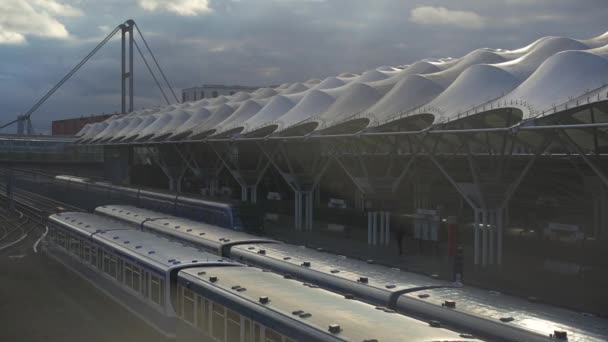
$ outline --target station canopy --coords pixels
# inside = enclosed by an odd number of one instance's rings
[[[81,143],[104,144],[136,144],[175,141],[192,141],[208,139],[228,139],[340,134],[356,134],[361,132],[418,131],[441,125],[476,120],[488,128],[525,121],[556,113],[576,99],[596,91],[598,95],[608,88],[608,33],[594,38],[581,40],[561,37],[543,37],[524,47],[512,50],[484,48],[477,49],[460,58],[429,58],[406,65],[380,67],[362,72],[347,72],[333,76],[293,83],[285,83],[273,88],[261,88],[251,93],[240,92],[233,95],[134,111],[128,114],[116,115],[103,122],[88,124],[77,134]],[[499,120],[486,120],[490,111],[493,116],[510,116]]]

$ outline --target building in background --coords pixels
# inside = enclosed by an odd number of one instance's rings
[[[200,100],[206,98],[214,98],[223,95],[227,96],[235,94],[242,91],[245,92],[252,92],[258,89],[260,87],[254,87],[234,85],[233,86],[217,85],[204,85],[197,87],[193,87],[182,90],[182,102],[186,102]]]
[[[115,114],[103,114],[99,115],[84,116],[77,118],[64,119],[60,120],[52,121],[52,135],[74,135],[83,128],[86,124],[98,122],[103,121]]]

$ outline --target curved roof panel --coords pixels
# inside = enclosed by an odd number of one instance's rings
[[[154,122],[139,132],[136,141],[144,141],[154,136],[155,133],[159,131],[165,127],[169,124],[173,117],[172,112],[168,112],[160,115]]]
[[[231,100],[234,101],[244,101],[250,98],[251,98],[251,94],[248,93],[243,91],[239,91],[231,97]]]
[[[441,71],[427,75],[427,77],[445,88],[446,88],[465,70],[472,65],[481,64],[489,64],[503,62],[506,60],[497,53],[486,49],[478,49],[466,55],[455,64],[453,66]]]
[[[101,131],[91,138],[91,142],[96,142],[108,135],[110,135],[115,132],[125,127],[127,123],[125,119],[121,118],[120,119],[116,119],[109,122],[108,126],[107,126]]]
[[[209,118],[212,114],[207,107],[198,107],[194,112],[189,119],[179,126],[175,128],[170,136],[165,139],[170,140],[179,140],[184,138],[191,134],[193,129],[202,123]]]
[[[371,125],[379,125],[395,117],[408,112],[413,109],[421,106],[427,103],[441,93],[444,89],[441,85],[425,76],[419,75],[409,75],[402,80],[388,93],[378,102],[368,110],[368,117],[372,120]]]
[[[208,119],[201,124],[193,128],[191,133],[188,138],[196,139],[200,139],[212,134],[216,131],[216,126],[231,115],[235,109],[227,104],[221,104],[213,109],[211,114]]]
[[[319,129],[323,129],[329,127],[332,123],[342,121],[348,117],[351,117],[365,111],[379,100],[382,96],[382,94],[374,88],[364,83],[354,83],[347,86],[346,92],[323,113],[317,118],[320,124]]]
[[[352,81],[355,82],[370,82],[377,81],[385,79],[389,77],[387,74],[377,70],[371,70],[365,72],[361,75]]]
[[[159,140],[169,136],[175,132],[177,128],[184,124],[185,122],[191,118],[193,114],[191,112],[181,109],[177,109],[168,113],[171,118],[169,122],[163,127],[154,133],[152,135],[149,139],[152,140]]]
[[[87,130],[86,134],[85,134],[78,140],[81,142],[87,142],[92,138],[94,137],[103,130],[109,125],[108,121],[106,119],[106,121],[95,123],[91,125],[90,129]]]
[[[524,119],[528,119],[565,102],[572,98],[583,94],[592,89],[600,87],[606,84],[606,76],[608,72],[608,59],[599,54],[588,51],[565,51],[556,54],[546,60],[529,78],[513,91],[497,101],[523,100],[528,108],[524,115]]]
[[[280,92],[280,94],[285,95],[293,94],[298,93],[305,91],[309,89],[305,84],[301,83],[294,83],[286,89]]]
[[[335,100],[335,98],[326,92],[318,90],[312,90],[308,92],[300,102],[277,120],[277,129],[281,130],[304,121],[315,115],[321,114],[331,106]]]
[[[451,117],[452,115],[464,112],[475,106],[495,99],[509,92],[519,84],[520,80],[510,73],[493,65],[482,64],[472,66],[466,70],[444,91],[436,98],[427,105],[431,108],[438,108],[439,112],[439,117],[435,119],[435,122],[441,122]]]
[[[277,94],[277,91],[271,88],[261,88],[260,87],[259,92],[255,92],[252,98],[259,99],[267,98],[273,96]]]
[[[127,142],[131,141],[135,139],[139,136],[139,132],[140,132],[150,125],[154,123],[162,114],[153,114],[151,115],[147,115],[138,126],[133,129],[127,133],[121,141]]]
[[[145,117],[141,116],[135,116],[137,117],[132,117],[128,118],[129,122],[130,123],[111,137],[108,137],[111,141],[118,140],[125,137],[134,129],[139,126]]]
[[[76,133],[75,136],[79,137],[83,136],[91,129],[93,124],[89,123],[88,123],[84,125],[83,128]]]
[[[322,90],[336,88],[344,85],[345,83],[346,82],[336,77],[328,77],[311,89]]]
[[[93,141],[98,142],[103,142],[111,139],[122,131],[127,128],[132,121],[138,117],[126,117],[124,116],[119,119],[112,121],[105,130],[98,134]],[[111,124],[114,123],[114,125]]]
[[[240,129],[236,133],[242,131],[243,125],[245,121],[253,116],[258,113],[263,106],[268,101],[267,99],[259,100],[250,100],[252,99],[246,101],[236,110],[231,115],[216,126],[216,131],[220,133],[224,133],[226,131],[232,131],[236,129]]]

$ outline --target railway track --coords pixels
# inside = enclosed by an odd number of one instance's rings
[[[5,209],[0,212],[0,228],[2,232],[0,236],[0,252],[9,250],[14,253],[13,247],[21,245],[25,241],[30,241],[34,252],[37,252],[37,247],[40,242],[47,232],[46,224],[49,214],[67,210],[74,211],[83,211],[80,209],[57,201],[19,188],[14,188],[13,194],[14,206],[14,210],[8,210],[9,200],[6,194],[6,186],[0,186],[0,201]],[[28,242],[27,246],[28,250],[30,245]],[[23,248],[21,247],[22,252],[24,252]]]

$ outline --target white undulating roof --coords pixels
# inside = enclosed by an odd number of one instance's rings
[[[170,115],[171,119],[166,125],[155,132],[153,134],[148,140],[158,140],[156,139],[167,137],[171,135],[180,127],[192,117],[193,113],[184,109],[176,109],[168,113]]]
[[[457,121],[498,108],[510,108],[519,111],[523,120],[553,112],[584,94],[602,89],[608,81],[608,33],[585,40],[556,37],[541,38],[521,48],[509,50],[482,48],[473,51],[460,58],[431,58],[400,66],[381,66],[364,72],[348,73],[300,82],[286,83],[274,88],[261,88],[249,94],[244,92],[195,102],[140,110],[124,115],[114,116],[103,122],[86,125],[78,134],[81,142],[105,143],[224,138],[241,135],[245,137],[275,135],[329,134],[333,132],[355,133],[365,129],[419,129],[435,124]],[[409,126],[403,122],[417,123]]]

